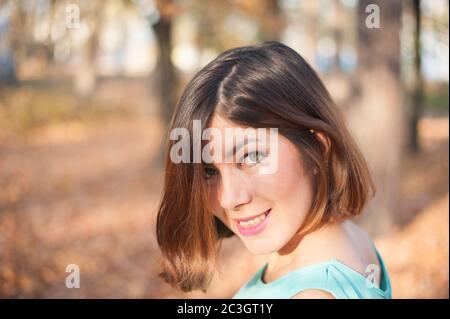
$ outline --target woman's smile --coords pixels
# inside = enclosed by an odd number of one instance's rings
[[[261,233],[265,229],[269,219],[271,209],[270,209],[258,215],[246,218],[240,219],[234,219],[234,222],[238,230],[242,235],[247,236],[255,235]]]

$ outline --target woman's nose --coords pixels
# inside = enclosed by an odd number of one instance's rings
[[[240,175],[239,172],[228,171],[221,174],[221,186],[219,199],[222,207],[227,210],[238,210],[240,206],[250,202],[251,200],[251,194],[247,186],[247,184]]]

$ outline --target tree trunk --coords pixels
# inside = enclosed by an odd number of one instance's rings
[[[423,78],[421,70],[421,21],[420,0],[413,0],[413,8],[415,19],[414,46],[414,88],[412,105],[410,125],[409,143],[410,149],[414,152],[419,152],[420,148],[418,137],[418,122],[421,116],[423,108]]]
[[[0,44],[5,46],[5,57],[6,55],[5,69],[0,70],[0,82],[9,85],[19,85],[20,81],[17,75],[17,71],[20,64],[26,57],[26,47],[28,39],[28,34],[25,28],[29,19],[22,4],[20,2],[16,2],[11,5],[12,8],[10,17],[6,22],[8,26],[8,31],[3,30],[1,35]]]
[[[90,16],[84,18],[89,19],[91,23],[92,32],[86,42],[83,46],[80,53],[80,64],[77,70],[74,74],[74,78],[73,78],[75,90],[79,95],[85,98],[91,96],[94,91],[97,84],[98,77],[96,65],[97,65],[96,61],[99,44],[99,33],[101,29],[103,21],[103,9],[107,6],[107,2],[98,2],[96,1],[91,3],[91,12],[94,13]]]
[[[342,46],[343,33],[342,26],[343,22],[342,21],[343,16],[342,11],[342,6],[340,0],[333,0],[333,8],[334,14],[332,22],[333,33],[333,37],[336,47],[334,58],[333,56],[332,70],[331,70],[334,75],[340,75],[341,73],[340,55]]]
[[[176,78],[174,65],[171,60],[172,44],[172,37],[171,33],[172,27],[172,23],[170,18],[161,15],[160,20],[153,26],[159,46],[159,54],[156,69],[156,90],[160,109],[160,113],[165,123],[169,124],[176,102]]]
[[[277,0],[267,0],[261,3],[264,7],[263,14],[264,16],[260,17],[261,25],[261,41],[279,41],[284,27],[284,18],[280,7]]]
[[[311,64],[317,67],[316,61],[316,57],[317,45],[319,37],[319,23],[318,19],[319,7],[320,3],[317,1],[301,1],[300,4],[300,10],[302,14],[302,20],[304,20],[303,26],[304,30],[303,34],[304,34],[303,42],[301,52],[302,56]]]
[[[400,159],[404,133],[403,112],[403,91],[400,74],[400,36],[402,5],[400,0],[387,1],[379,0],[360,0],[358,6],[358,62],[359,96],[353,107],[348,109],[348,122],[367,160],[377,188],[377,194],[369,203],[360,221],[373,236],[388,232],[393,226],[399,198],[399,184],[398,180]],[[379,28],[369,28],[366,24],[366,19],[371,13],[366,13],[366,7],[371,4],[379,6],[380,20]]]

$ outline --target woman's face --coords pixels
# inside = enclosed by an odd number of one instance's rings
[[[302,225],[311,207],[313,195],[311,173],[305,170],[299,150],[285,137],[278,135],[276,153],[273,147],[265,146],[249,139],[244,149],[251,148],[258,144],[258,153],[250,153],[244,156],[242,163],[232,162],[226,162],[212,154],[213,164],[206,165],[205,172],[208,187],[207,208],[238,236],[242,239],[249,251],[255,254],[266,254],[281,250],[290,240]],[[210,127],[218,130],[225,137],[225,128],[245,128],[215,114]],[[214,154],[219,147],[224,155],[235,146],[235,140],[222,138],[222,141],[213,139],[209,144]],[[273,174],[262,174],[260,170],[262,166],[269,165],[273,160],[278,160],[277,168]]]

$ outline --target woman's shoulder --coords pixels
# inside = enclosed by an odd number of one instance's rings
[[[343,247],[347,252],[347,254],[342,254],[342,262],[361,273],[366,273],[368,269],[372,268],[371,266],[381,267],[379,256],[372,239],[366,232],[351,221],[347,221],[344,225],[344,230],[347,240],[344,240]]]
[[[336,261],[362,275],[366,275],[368,269],[374,268],[373,266],[381,268],[379,258],[372,240],[368,234],[359,227],[349,220],[333,227],[328,228],[320,237],[319,235],[315,241],[308,245],[308,249],[307,253],[302,254],[298,267],[302,267],[326,261]],[[374,279],[379,283],[379,277]]]
[[[389,298],[390,292],[390,282],[382,261],[370,237],[356,225],[350,222],[345,222],[340,227],[330,228],[309,239],[309,243],[305,244],[304,249],[300,257],[291,265],[290,269],[278,274],[272,273],[269,277],[266,272],[268,264],[264,265],[247,284],[238,295],[241,297],[260,296],[271,298],[293,298],[297,299],[312,298]],[[373,287],[368,283],[367,276],[371,274],[375,277],[371,280]],[[380,271],[372,271],[373,267],[367,266],[377,266]]]

